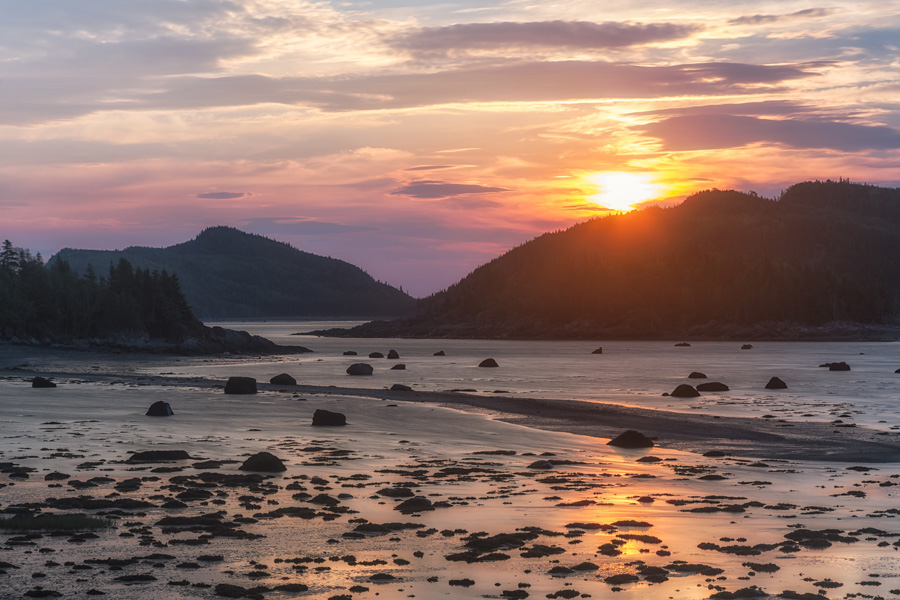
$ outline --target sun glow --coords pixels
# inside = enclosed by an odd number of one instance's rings
[[[659,197],[662,192],[662,186],[654,181],[650,174],[633,172],[600,172],[587,175],[583,178],[586,184],[596,189],[597,193],[587,196],[587,199],[609,210],[626,212],[634,209],[636,205]]]

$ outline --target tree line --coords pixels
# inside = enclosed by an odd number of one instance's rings
[[[178,277],[163,271],[135,268],[124,258],[110,265],[106,275],[98,275],[92,265],[79,277],[64,260],[54,260],[46,265],[39,254],[33,256],[28,249],[15,247],[9,240],[4,240],[0,253],[0,338],[36,339],[43,342],[90,338],[106,338],[122,334],[137,336],[174,343],[179,343],[203,326],[194,316],[183,295]]]

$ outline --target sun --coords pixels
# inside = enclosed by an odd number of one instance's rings
[[[585,176],[584,180],[586,184],[596,189],[596,194],[588,195],[587,199],[609,210],[626,212],[634,209],[637,204],[659,197],[662,191],[662,186],[654,181],[652,176],[648,173],[630,172],[597,172]]]

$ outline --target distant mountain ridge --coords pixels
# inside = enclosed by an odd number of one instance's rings
[[[84,274],[90,264],[98,275],[105,276],[110,265],[124,258],[136,267],[167,272],[178,276],[184,295],[194,314],[203,319],[296,317],[384,317],[408,314],[417,301],[398,289],[376,280],[359,268],[344,261],[312,254],[260,235],[247,233],[231,227],[219,226],[205,229],[193,240],[165,248],[133,247],[115,251],[63,249],[50,260],[64,260],[77,273]]]
[[[447,289],[421,301],[419,315],[398,321],[371,323],[348,331],[353,336],[389,336],[503,338],[784,339],[870,335],[874,331],[896,336],[900,322],[900,190],[840,181],[796,183],[774,201],[743,192],[712,190],[698,193],[672,208],[651,208],[589,220],[562,231],[544,234],[487,263]]]

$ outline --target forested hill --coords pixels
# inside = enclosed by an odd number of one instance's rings
[[[355,329],[352,335],[396,335],[465,337],[648,338],[802,338],[806,333],[853,329],[854,324],[891,327],[900,323],[900,190],[830,181],[797,183],[775,201],[740,192],[715,190],[699,193],[673,208],[653,208],[591,220],[562,231],[545,234],[482,266],[450,288],[422,301],[421,316],[397,322],[381,322]]]
[[[100,273],[123,257],[136,267],[169,272],[177,275],[187,302],[198,317],[206,320],[218,318],[289,317],[397,316],[409,313],[416,301],[400,290],[375,280],[361,269],[346,262],[297,250],[289,245],[258,235],[245,233],[233,228],[220,226],[206,229],[193,240],[165,248],[130,247],[120,251],[109,251],[64,249],[50,260],[64,259],[77,273],[85,273],[89,264]]]

